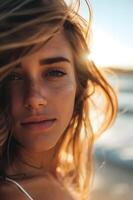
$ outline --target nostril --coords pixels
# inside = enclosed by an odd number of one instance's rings
[[[47,100],[44,98],[31,97],[27,99],[24,104],[24,107],[30,110],[38,109],[46,106],[47,104]]]

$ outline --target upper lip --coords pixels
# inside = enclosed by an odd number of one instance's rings
[[[51,120],[55,120],[55,118],[47,118],[44,116],[32,116],[27,118],[20,124],[24,125],[22,124],[33,123],[38,122]]]

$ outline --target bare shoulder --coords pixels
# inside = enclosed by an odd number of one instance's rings
[[[62,186],[64,185],[54,177],[49,174],[47,176],[43,177],[43,180],[42,178],[41,183],[43,183],[43,192],[41,196],[40,195],[40,199],[52,200],[53,198],[54,195],[54,199],[57,200],[61,199],[66,200],[75,200],[75,199],[66,188],[67,187]],[[44,197],[45,195],[45,199]],[[41,198],[42,197],[44,198]]]
[[[23,180],[17,180],[17,181],[30,195],[36,199],[49,200],[53,200],[53,196],[54,196],[54,200],[60,200],[58,199],[69,200],[75,200],[75,198],[73,198],[66,188],[64,188],[62,184],[57,181],[53,176],[47,175],[48,176],[43,176],[36,178],[27,179]],[[21,192],[16,186],[16,185],[10,183],[6,181],[0,181],[0,200],[18,200],[24,199],[25,194]]]
[[[18,193],[16,192],[16,188],[11,186],[5,181],[0,180],[0,199],[3,200],[17,200],[18,198]]]
[[[9,191],[10,189],[9,186],[6,184],[7,183],[1,180],[0,181],[0,196],[2,200],[4,200],[5,198],[5,200],[9,199],[9,196],[8,196],[10,192]]]
[[[63,186],[56,178],[49,174],[36,178],[33,178],[28,185],[25,184],[25,187],[30,194],[36,199],[45,200],[53,200],[53,196],[54,198],[54,200],[60,200],[58,199],[69,200],[75,200],[71,195],[68,190],[64,187]]]

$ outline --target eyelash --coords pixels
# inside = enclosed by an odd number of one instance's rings
[[[63,71],[58,69],[52,69],[54,70],[50,70],[46,72],[45,76],[48,77],[60,78],[66,75],[67,74]]]
[[[67,74],[63,71],[58,69],[51,69],[53,70],[49,70],[44,73],[44,76],[47,78],[52,78],[53,76],[54,80],[56,78],[60,78],[66,75]],[[12,72],[8,77],[8,81],[14,81],[23,80],[24,79],[23,75],[20,74],[16,72]]]

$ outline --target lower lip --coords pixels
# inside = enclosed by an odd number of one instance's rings
[[[23,127],[30,130],[35,131],[45,131],[50,129],[54,124],[56,120],[54,118],[53,120],[49,120],[42,122],[35,123],[31,123],[27,124],[29,123],[23,124],[22,125]]]

